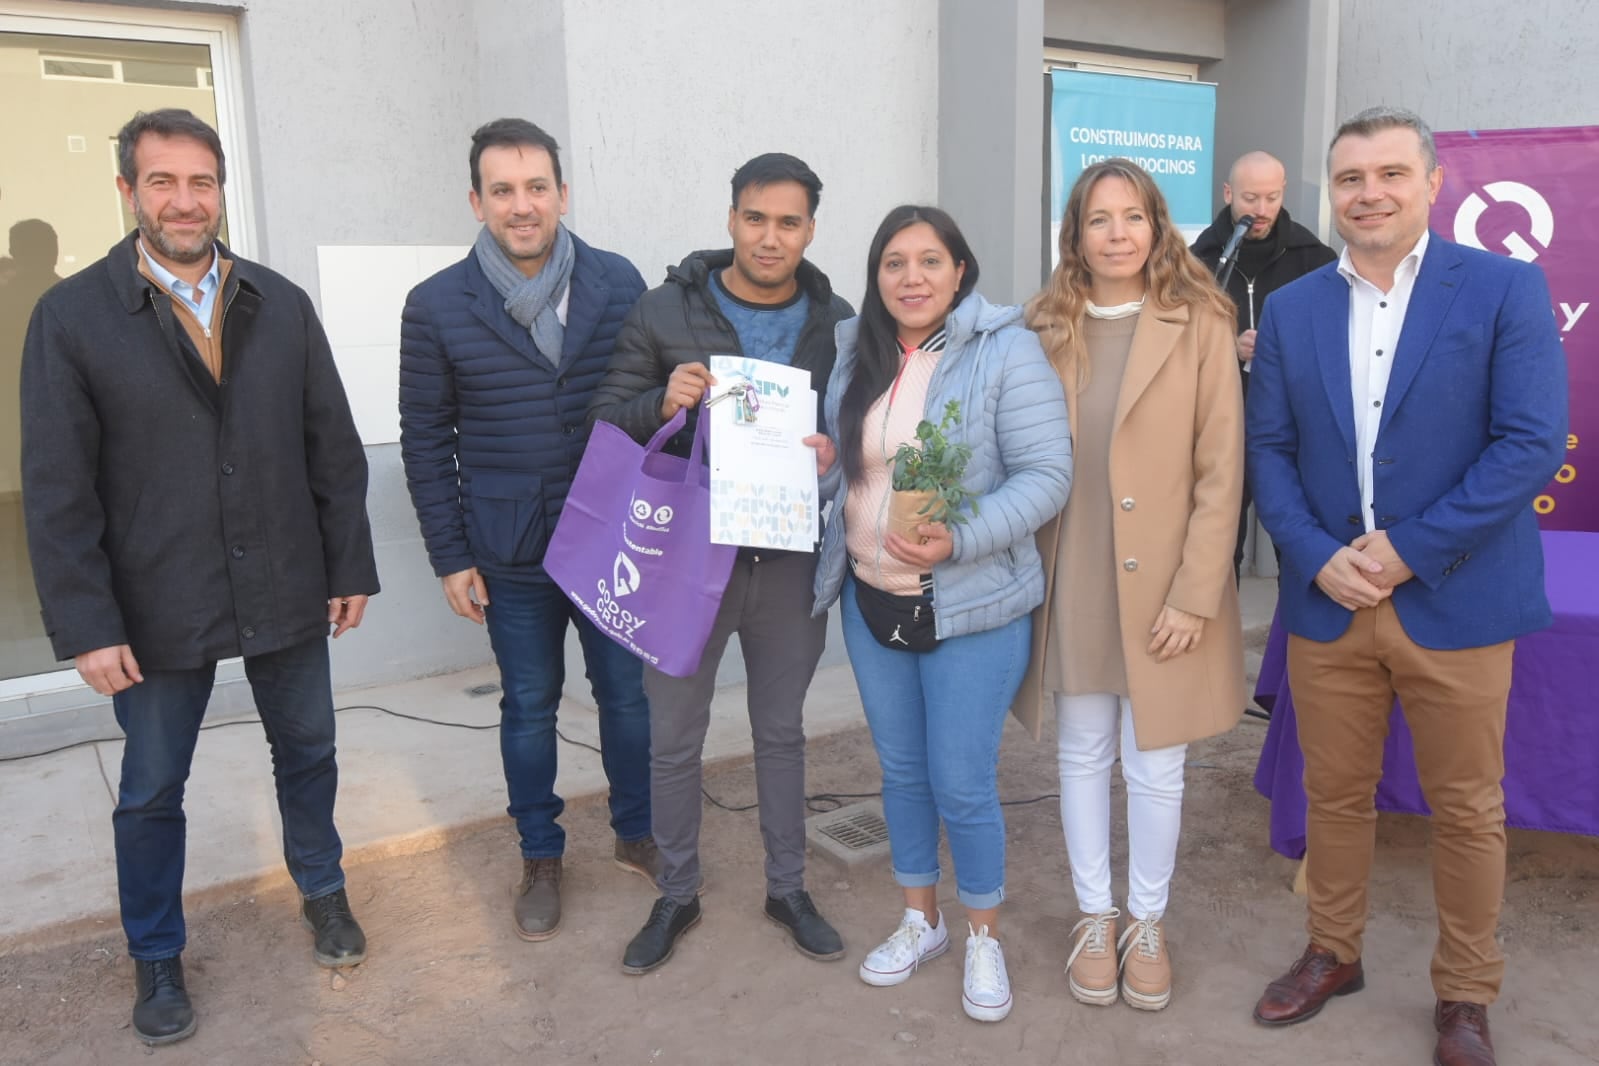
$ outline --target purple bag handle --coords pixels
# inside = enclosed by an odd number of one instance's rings
[[[703,454],[709,430],[709,419],[703,411],[697,421],[688,464],[684,472],[683,483],[688,484],[696,481],[699,468],[703,461]],[[666,443],[686,425],[687,408],[680,408],[651,438],[645,446],[646,453],[658,453],[665,447]]]

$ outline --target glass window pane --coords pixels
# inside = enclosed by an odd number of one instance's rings
[[[205,45],[0,32],[0,100],[5,100],[6,138],[0,157],[0,680],[59,669],[42,628],[27,552],[20,492],[19,376],[22,344],[34,303],[49,286],[102,257],[134,224],[115,185],[117,131],[136,111],[184,106],[215,126],[216,106],[209,75],[212,59]]]

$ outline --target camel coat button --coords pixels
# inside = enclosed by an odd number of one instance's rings
[[[1123,564],[1124,570],[1131,572],[1135,572],[1138,568],[1138,563],[1136,559],[1128,558]]]

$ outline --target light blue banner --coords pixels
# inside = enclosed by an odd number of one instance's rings
[[[1211,223],[1215,85],[1069,70],[1052,71],[1052,231],[1058,233],[1061,215],[1072,184],[1085,167],[1108,157],[1127,157],[1151,173],[1166,198],[1175,223],[1191,238]]]

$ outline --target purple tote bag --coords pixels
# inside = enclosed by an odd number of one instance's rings
[[[699,417],[689,459],[662,453],[665,443],[685,425],[687,411],[680,409],[643,447],[610,423],[597,421],[542,564],[564,593],[601,631],[650,666],[673,677],[690,677],[698,668],[737,554],[737,547],[710,543],[709,469],[702,460],[710,418]]]

